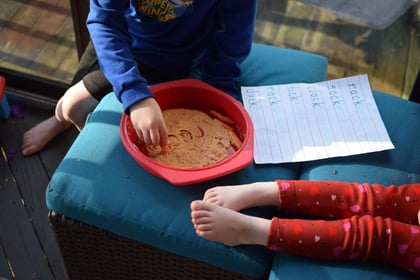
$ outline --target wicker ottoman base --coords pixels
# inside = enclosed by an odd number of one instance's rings
[[[192,259],[185,258],[145,244],[119,236],[107,231],[73,220],[62,215],[50,211],[49,219],[57,239],[69,279],[81,280],[86,279],[123,279],[179,279],[183,280],[190,279],[228,280],[229,279],[248,280],[252,278],[209,265]]]

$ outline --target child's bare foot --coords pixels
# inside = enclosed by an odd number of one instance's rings
[[[49,118],[38,124],[26,132],[24,134],[22,138],[22,154],[25,156],[29,156],[38,152],[42,150],[53,138],[66,129],[71,125],[64,122],[60,122],[53,116]]]
[[[209,240],[221,242],[229,246],[235,246],[245,244],[261,245],[265,246],[267,245],[268,237],[271,221],[266,219],[252,216],[248,216],[224,207],[198,200],[191,203],[191,215],[195,230],[198,235]]]
[[[257,206],[279,206],[278,189],[276,182],[261,182],[257,183],[229,186],[220,186],[209,189],[204,193],[203,201],[221,206],[236,211]]]

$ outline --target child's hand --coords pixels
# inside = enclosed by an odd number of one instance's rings
[[[134,104],[130,108],[130,118],[133,125],[140,140],[147,145],[161,146],[163,147],[167,145],[168,137],[167,132],[167,128],[163,118],[162,112],[159,105],[154,98],[148,98]]]

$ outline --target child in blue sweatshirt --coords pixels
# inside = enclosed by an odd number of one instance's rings
[[[240,64],[249,54],[252,42],[258,0],[146,0],[140,1],[130,0],[91,0],[87,24],[92,43],[87,48],[81,60],[72,85],[66,92],[57,104],[54,116],[42,122],[25,133],[23,137],[22,150],[23,155],[31,155],[41,150],[50,140],[73,124],[81,131],[87,116],[104,96],[113,90],[122,104],[125,112],[129,114],[138,135],[146,144],[166,146],[167,142],[167,132],[161,110],[148,86],[153,83],[184,78],[194,71],[199,70],[203,81],[235,97],[237,93],[237,81],[240,75]]]

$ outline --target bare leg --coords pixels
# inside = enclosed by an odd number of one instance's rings
[[[97,105],[100,102],[93,97],[92,97],[84,85],[82,81],[80,81],[68,90],[58,104],[56,108],[55,115],[58,120],[62,122],[69,122],[74,125],[80,132],[84,126],[88,115]]]
[[[203,201],[225,207],[235,211],[258,206],[275,206],[279,207],[280,203],[278,195],[278,187],[276,182],[259,182],[257,183],[229,186],[221,186],[208,189],[204,195]]]
[[[82,82],[79,82],[67,90],[67,91],[59,101],[56,106],[55,115],[40,123],[24,133],[22,140],[22,154],[25,156],[29,156],[40,151],[55,137],[73,124],[80,130],[83,128],[87,115],[94,109],[98,102],[89,93]]]
[[[266,219],[252,216],[248,216],[230,209],[199,200],[191,202],[191,215],[193,224],[197,234],[201,237],[214,241],[221,242],[229,246],[235,246],[245,244],[261,245],[266,246],[267,244],[271,221]]]

